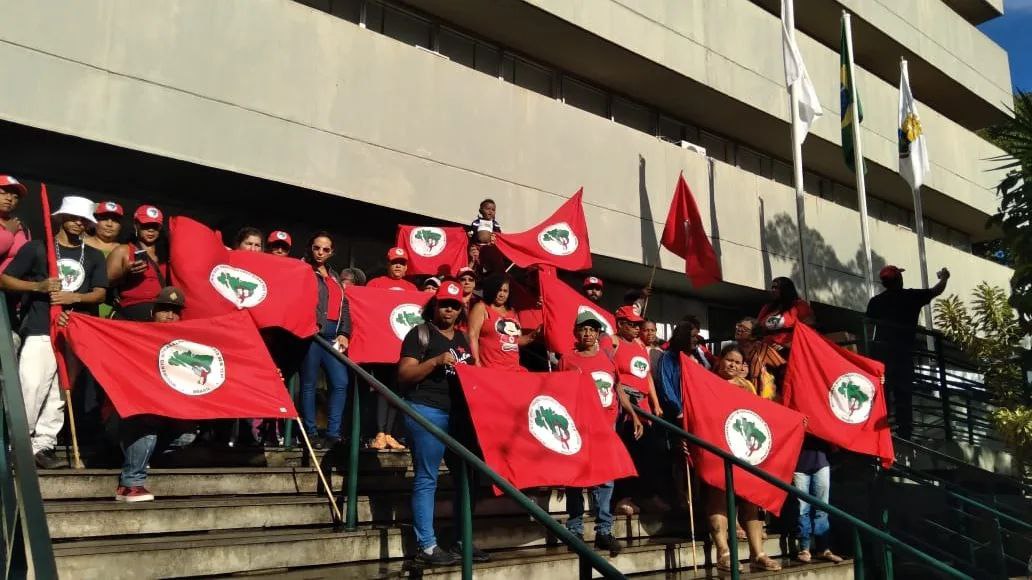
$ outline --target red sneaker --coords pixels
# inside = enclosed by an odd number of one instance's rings
[[[125,498],[128,493],[130,488],[126,486],[119,485],[116,489],[115,498],[116,501],[125,501]]]
[[[154,495],[142,486],[135,486],[133,487],[129,487],[127,492],[123,497],[125,498],[121,501],[132,503],[139,502],[154,501]]]

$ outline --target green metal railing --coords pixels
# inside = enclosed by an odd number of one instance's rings
[[[680,428],[652,414],[635,407],[637,414],[703,450],[723,459],[727,509],[729,524],[728,543],[733,556],[730,575],[733,580],[738,580],[740,576],[737,565],[738,540],[729,523],[737,520],[733,476],[733,467],[737,467],[786,492],[790,495],[847,522],[852,527],[854,548],[854,578],[863,580],[865,576],[865,557],[863,553],[862,533],[881,544],[885,577],[891,580],[893,572],[892,558],[894,554],[907,554],[937,572],[952,578],[971,579],[972,577],[942,562],[868,523],[791,485]]]
[[[472,580],[472,491],[470,487],[468,470],[473,469],[487,477],[495,486],[512,499],[534,519],[575,552],[580,557],[580,578],[591,579],[592,568],[608,579],[625,579],[624,575],[608,561],[575,536],[549,514],[492,469],[472,452],[447,433],[431,423],[400,397],[365,370],[337,350],[334,345],[321,336],[316,335],[314,340],[327,351],[349,367],[372,387],[378,394],[429,432],[462,460],[462,467],[458,476],[460,509],[460,534],[462,549],[462,579]],[[360,414],[358,390],[357,385],[352,390],[352,415],[351,436],[349,444],[347,480],[345,484],[347,501],[344,526],[349,531],[357,529],[357,498]]]
[[[0,376],[2,383],[0,401],[0,499],[2,506],[4,578],[25,578],[30,568],[28,555],[31,559],[31,568],[38,579],[48,580],[57,578],[56,566],[33,456],[18,371],[18,367],[5,295],[0,292]]]

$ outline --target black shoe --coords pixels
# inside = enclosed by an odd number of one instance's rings
[[[415,557],[416,561],[425,565],[436,566],[441,566],[452,565],[457,563],[461,560],[451,552],[444,551],[439,546],[435,546],[431,554],[427,554],[424,550],[419,549]]]
[[[480,563],[490,562],[491,558],[490,554],[478,548],[474,545],[472,549],[472,558],[473,562]],[[462,558],[462,547],[460,543],[456,543],[450,550],[450,553],[454,555],[460,562]]]
[[[339,437],[327,436],[323,439],[323,443],[326,449],[332,449],[340,445],[343,440]]]
[[[604,550],[608,550],[611,556],[616,556],[622,551],[623,547],[620,541],[615,538],[612,534],[601,534],[596,537],[595,542],[596,549]]]
[[[42,469],[55,469],[62,466],[62,461],[56,457],[53,450],[44,450],[37,452],[34,456],[36,466]]]
[[[579,540],[583,542],[584,541],[584,537],[583,533],[580,533],[571,531],[569,532]],[[574,551],[572,545],[567,544],[566,546],[569,551]]]
[[[312,446],[316,450],[323,450],[326,446],[325,439],[318,435],[308,435]]]

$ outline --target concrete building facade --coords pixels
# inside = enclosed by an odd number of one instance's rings
[[[853,178],[841,159],[838,114],[838,18],[842,10],[853,12],[858,85],[866,115],[861,131],[869,167],[868,190],[875,269],[890,262],[912,271],[907,284],[917,284],[917,248],[910,191],[897,172],[896,110],[899,57],[907,57],[933,166],[923,189],[930,270],[947,266],[956,273],[950,289],[965,297],[981,280],[1006,287],[1011,270],[974,254],[971,247],[996,235],[984,225],[996,208],[994,162],[1002,152],[975,132],[1006,118],[1012,101],[1007,54],[974,26],[1002,12],[1002,0],[796,0],[797,40],[826,112],[804,144],[806,264],[801,264],[794,190],[791,179],[788,97],[784,85],[777,0],[170,0],[156,3],[131,0],[0,0],[0,75],[9,80],[0,91],[0,169],[102,197],[158,200],[173,210],[231,224],[297,228],[295,239],[321,226],[353,239],[346,260],[375,270],[398,222],[421,220],[468,223],[482,197],[495,198],[506,231],[518,231],[534,224],[582,186],[597,272],[622,287],[642,286],[658,262],[653,317],[674,321],[687,311],[709,319],[712,334],[727,335],[729,318],[754,309],[773,276],[807,277],[810,300],[833,311],[862,310],[867,300]],[[683,261],[657,246],[678,173],[683,172],[694,192],[722,264],[725,282],[696,292],[682,275]]]

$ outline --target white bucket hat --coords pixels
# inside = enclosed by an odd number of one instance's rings
[[[96,224],[96,220],[94,216],[95,203],[86,198],[77,196],[67,196],[62,199],[61,206],[52,214],[53,216],[66,215],[80,217],[91,223]]]

